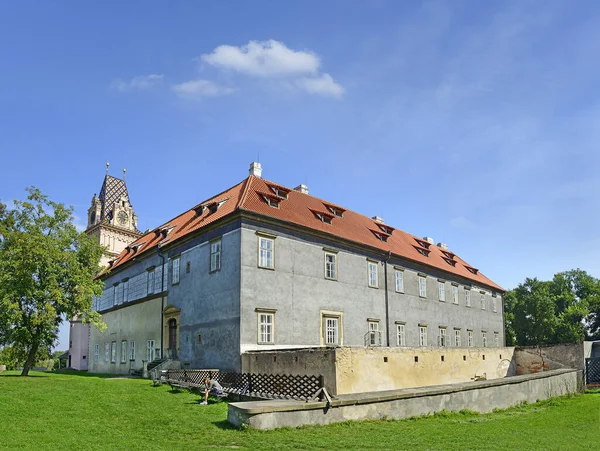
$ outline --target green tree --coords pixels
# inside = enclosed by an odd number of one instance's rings
[[[92,296],[102,294],[103,282],[93,279],[99,270],[99,263],[103,250],[97,241],[77,231],[73,223],[73,210],[50,200],[35,187],[27,189],[27,201],[15,201],[14,209],[0,208],[0,345],[9,345],[27,352],[21,375],[27,376],[36,359],[39,349],[50,349],[57,339],[58,328],[63,319],[78,314],[95,325],[102,327],[100,315],[92,311]]]

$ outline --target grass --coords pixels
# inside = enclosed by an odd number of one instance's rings
[[[472,450],[542,449],[546,450],[585,449],[598,449],[600,429],[600,389],[581,395],[559,398],[483,415],[466,411],[459,413],[442,412],[431,416],[398,421],[384,420],[343,423],[320,427],[307,427],[270,431],[238,430],[226,423],[227,404],[215,402],[206,406],[199,405],[199,395],[186,392],[171,392],[167,386],[153,387],[150,381],[138,379],[120,379],[81,373],[32,373],[30,378],[22,378],[12,371],[0,375],[0,449],[63,450],[67,449],[120,450],[160,450],[229,448],[260,449],[449,449]]]

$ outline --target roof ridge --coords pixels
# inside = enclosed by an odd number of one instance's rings
[[[238,210],[238,209],[242,209],[246,199],[249,189],[250,183],[250,179],[254,176],[250,175],[243,181],[245,184],[242,190],[242,193],[238,202],[235,209]]]

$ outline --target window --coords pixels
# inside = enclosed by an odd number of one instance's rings
[[[457,347],[461,347],[461,331],[460,329],[456,329],[454,330],[455,340],[455,346]]]
[[[117,344],[116,342],[111,342],[111,363],[116,363]]]
[[[456,285],[452,285],[452,295],[453,303],[458,305],[459,301],[458,300],[458,288]]]
[[[180,258],[178,257],[172,260],[172,284],[174,285],[179,283],[180,277]]]
[[[471,307],[471,297],[470,295],[471,293],[469,289],[465,289],[465,304],[467,307]]]
[[[481,309],[484,310],[486,309],[485,294],[483,293],[481,293]]]
[[[325,278],[335,280],[337,279],[337,256],[333,253],[325,252]]]
[[[211,243],[210,252],[210,271],[216,271],[221,269],[221,239],[218,240]]]
[[[419,326],[419,346],[427,346],[427,326]]]
[[[150,294],[154,293],[154,288],[155,290],[154,283],[154,279],[155,281],[154,274],[155,276],[154,271],[153,269],[148,271],[147,276],[147,293]]]
[[[444,347],[448,346],[447,345],[447,341],[446,328],[444,327],[440,327],[439,330],[439,346]]]
[[[263,237],[259,237],[259,267],[274,269],[274,260],[273,256],[274,250],[274,241],[275,240]]]
[[[322,321],[323,343],[326,345],[342,345],[341,330],[341,315],[322,314]]]
[[[135,361],[136,357],[136,345],[135,341],[130,341],[129,348],[129,360],[131,361]]]
[[[127,342],[126,340],[122,340],[121,343],[121,363],[126,363],[127,355]]]
[[[395,270],[395,288],[396,292],[403,293],[404,291],[403,275],[403,271],[401,270]]]
[[[439,300],[443,302],[445,302],[445,283],[443,282],[439,282]]]
[[[419,276],[419,296],[425,298],[426,296],[426,280],[425,276]]]
[[[499,334],[498,332],[494,332],[494,338],[495,346],[498,347],[500,346],[499,341]]]
[[[487,347],[487,332],[483,331],[482,332],[482,345],[483,347]]]
[[[369,287],[373,287],[378,288],[378,284],[377,271],[378,263],[368,261],[368,283]]]
[[[154,360],[155,356],[155,347],[154,349],[155,344],[154,340],[148,340],[147,343],[147,362],[149,363]]]
[[[118,284],[116,284],[114,285],[114,289],[113,296],[114,294],[113,302],[113,306],[117,305],[118,301]]]
[[[400,346],[404,346],[406,345],[405,332],[405,324],[397,324],[397,345]]]
[[[127,302],[129,299],[129,281],[128,279],[123,282],[123,302]]]
[[[108,362],[109,360],[109,343],[105,343],[105,347],[104,352],[105,350],[105,362]]]
[[[492,297],[492,308],[494,313],[498,312],[497,311],[497,299],[496,297]]]
[[[259,343],[266,344],[270,344],[274,343],[274,313],[262,312],[258,311],[258,321],[259,329],[258,339]]]
[[[474,346],[473,339],[473,332],[472,330],[469,330],[467,331],[468,335],[468,347],[472,347]]]
[[[379,322],[377,321],[368,321],[368,345],[371,346],[376,346],[380,344],[379,335]]]
[[[99,359],[99,346],[100,345],[96,344],[94,346],[94,361],[96,361],[96,363]]]

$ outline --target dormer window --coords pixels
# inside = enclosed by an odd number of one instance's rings
[[[419,245],[422,248],[428,251],[431,244],[426,241],[415,238],[415,240]],[[427,253],[428,254],[429,250]]]
[[[345,210],[339,207],[332,205],[324,203],[323,204],[327,209],[329,211],[335,216],[340,217],[340,218],[343,217],[343,212],[344,214]]]
[[[311,210],[317,219],[326,224],[331,224],[333,219],[333,215],[327,213],[314,210]]]
[[[478,269],[468,266],[465,265],[465,268],[470,272],[475,275],[479,274],[478,273]]]
[[[449,265],[454,267],[456,263],[454,260],[447,258],[442,257],[446,263],[450,264]]]
[[[274,208],[279,208],[280,199],[274,196],[264,195],[262,195],[263,198],[267,204],[268,205]]]
[[[383,232],[388,235],[392,235],[394,228],[386,225],[381,224],[377,223],[378,226],[382,231]]]
[[[383,242],[387,242],[388,239],[390,235],[384,232],[380,232],[373,230],[371,230],[371,231],[377,239],[378,239]]]
[[[428,257],[430,251],[417,246],[414,246],[417,251],[422,255],[426,257]]]
[[[451,260],[453,260],[455,256],[456,255],[451,252],[447,251],[442,251],[442,252],[445,256],[447,258]]]
[[[288,199],[288,194],[290,190],[285,189],[281,187],[273,185],[269,185],[270,188],[276,196],[282,199]]]

